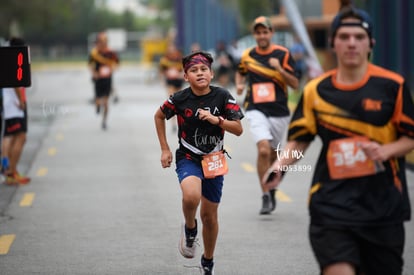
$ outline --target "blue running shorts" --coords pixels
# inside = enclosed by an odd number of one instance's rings
[[[215,203],[219,203],[221,199],[223,186],[224,178],[223,176],[219,176],[212,179],[208,179],[204,178],[202,169],[201,164],[191,160],[186,159],[182,159],[176,163],[176,171],[180,184],[187,176],[195,176],[201,179],[202,183],[202,196],[203,196],[210,201]]]

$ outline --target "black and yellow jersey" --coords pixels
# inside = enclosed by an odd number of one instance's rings
[[[182,55],[179,51],[176,52],[172,54],[166,54],[160,58],[159,64],[158,65],[161,72],[166,73],[167,80],[168,79],[173,79],[182,78],[181,73],[183,72]]]
[[[288,139],[308,142],[313,140],[315,136],[319,136],[323,143],[319,158],[315,167],[309,199],[309,207],[312,223],[319,224],[375,225],[395,223],[410,219],[410,206],[405,173],[405,158],[394,158],[382,163],[385,169],[370,175],[337,179],[333,179],[330,169],[331,145],[341,139],[364,137],[382,144],[393,142],[403,135],[414,139],[414,107],[408,87],[403,78],[397,74],[369,63],[366,74],[362,80],[353,85],[344,85],[336,82],[337,70],[332,70],[311,81],[305,86],[303,95],[292,117],[289,128]],[[361,168],[356,166],[356,170]]]
[[[269,59],[273,57],[278,59],[281,65],[285,70],[293,75],[295,75],[294,71],[295,63],[287,48],[274,44],[272,44],[268,51],[263,51],[256,47],[245,50],[241,58],[238,68],[238,72],[242,75],[247,77],[248,82],[247,93],[245,99],[244,106],[245,110],[258,110],[262,112],[267,116],[288,116],[290,113],[287,104],[288,94],[287,85],[279,72],[269,65]],[[254,91],[258,94],[269,94],[269,96],[258,99],[254,97]]]
[[[173,68],[178,71],[181,72],[183,71],[182,62],[182,55],[178,52],[174,54],[167,54],[161,57],[159,63],[159,67],[161,71],[165,71],[171,68]]]

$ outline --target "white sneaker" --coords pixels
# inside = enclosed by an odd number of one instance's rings
[[[179,250],[182,255],[186,258],[194,258],[196,250],[197,242],[197,240],[196,235],[192,236],[186,236],[185,228],[185,224],[182,224],[181,228],[181,232],[179,244]]]

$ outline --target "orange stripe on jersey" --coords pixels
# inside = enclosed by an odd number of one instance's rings
[[[316,120],[312,108],[307,108],[307,106],[312,106],[316,100],[315,96],[318,96],[312,92],[316,87],[319,82],[320,81],[312,80],[305,86],[305,90],[303,92],[303,99],[302,105],[298,105],[297,108],[302,108],[303,117],[296,120],[292,120],[289,126],[289,130],[296,127],[305,128],[299,132],[294,132],[296,133],[288,138],[293,141],[298,136],[309,134],[315,135],[317,132],[316,124]]]
[[[347,133],[354,133],[351,135],[346,133],[346,136],[363,135],[382,144],[391,142],[396,140],[395,126],[390,122],[383,126],[375,126],[369,123],[362,122],[357,120],[352,120],[348,118],[335,117],[333,120],[331,114],[321,114],[317,116],[317,118],[320,124],[324,127],[338,133],[344,133],[342,129],[347,129]]]
[[[349,131],[343,128],[338,127],[335,125],[330,124],[323,121],[319,120],[319,124],[325,128],[334,132],[339,133],[346,136],[350,137],[361,136],[359,135],[361,134],[350,131]]]
[[[308,129],[301,129],[303,130],[299,130],[294,133],[292,133],[288,136],[288,140],[290,141],[292,140],[296,140],[298,137],[308,135],[306,134],[310,134],[309,133]],[[289,129],[294,128],[294,126],[292,123],[289,128]]]
[[[278,84],[286,92],[287,85],[286,84],[281,74],[273,69],[269,68],[262,64],[258,62],[249,56],[244,62],[246,69],[247,69],[256,74],[264,77],[269,78],[274,82]]]
[[[373,140],[375,140],[381,143],[386,143],[394,141],[396,137],[395,125],[391,121],[382,126],[376,126],[369,123],[353,119],[351,114],[349,112],[329,103],[318,95],[316,86],[319,84],[319,81],[311,81],[306,88],[309,88],[304,91],[304,96],[305,94],[303,105],[306,106],[313,106],[313,108],[305,108],[304,114],[305,118],[309,116],[309,120],[303,121],[303,125],[312,121],[315,115],[319,123],[323,123],[323,127],[327,127],[334,132],[343,133],[343,129],[347,129],[347,136],[352,136],[351,132],[355,135],[360,135],[362,134]],[[301,122],[301,119],[296,122]]]
[[[410,136],[414,138],[414,132],[409,132],[406,130],[398,126],[401,122],[406,124],[413,125],[414,127],[414,120],[408,116],[404,114],[403,109],[403,88],[404,87],[400,86],[396,100],[395,107],[395,111],[393,115],[393,121],[397,126],[399,131],[405,133]]]
[[[398,174],[399,168],[397,160],[394,158],[392,159],[389,160],[389,161],[393,175],[394,183],[395,187],[397,188],[400,193],[402,193],[402,184],[400,178],[399,179]]]
[[[282,46],[274,44],[272,44],[272,51],[277,50],[279,50],[285,52],[285,57],[284,55],[283,63],[281,64],[283,68],[290,70],[292,72],[294,72],[294,68],[291,67],[288,63],[290,55],[288,49]]]
[[[387,78],[392,80],[396,82],[401,85],[404,81],[403,77],[400,75],[396,73],[385,69],[370,63],[368,69],[369,75],[372,76],[383,78]]]
[[[311,198],[313,194],[319,190],[322,186],[323,185],[319,182],[315,184],[314,184],[311,188],[309,192],[308,201],[308,205],[310,204]]]

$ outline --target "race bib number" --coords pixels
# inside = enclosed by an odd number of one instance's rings
[[[109,77],[111,75],[111,71],[112,72],[110,67],[108,66],[103,66],[99,67],[99,76],[102,78]]]
[[[369,139],[365,137],[353,137],[351,138],[345,138],[331,141],[328,149],[327,160],[329,172],[332,179],[343,179],[373,175],[384,170],[384,168],[381,162],[374,162],[366,156],[360,145],[361,143],[369,141]]]
[[[202,163],[201,161],[202,165],[203,173],[205,178],[214,178],[217,176],[221,176],[227,174],[228,171],[228,167],[227,162],[225,155],[221,150],[220,152],[216,152],[203,156]]]
[[[256,83],[252,85],[253,99],[253,103],[261,103],[272,102],[276,101],[276,95],[274,87],[274,84],[270,82],[267,82],[263,83]]]

